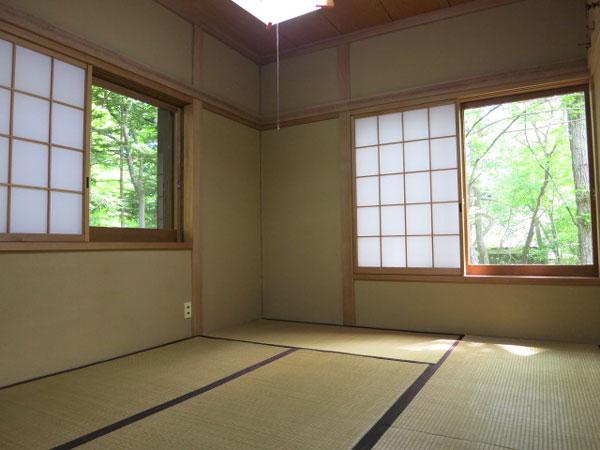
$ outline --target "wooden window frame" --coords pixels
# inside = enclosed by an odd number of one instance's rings
[[[454,201],[433,202],[432,201],[420,203],[400,204],[403,206],[425,204],[430,205],[447,203],[458,204],[459,216],[462,210],[462,201],[461,184],[462,172],[460,152],[460,104],[454,100],[449,100],[418,104],[412,104],[403,108],[385,109],[350,115],[350,156],[352,184],[352,244],[353,274],[355,278],[365,279],[382,277],[387,280],[395,280],[413,276],[428,278],[443,277],[448,277],[452,279],[463,276],[464,271],[463,262],[464,264],[463,222],[460,216],[458,234],[453,234],[448,236],[458,236],[460,248],[460,267],[456,268],[380,267],[363,267],[358,265],[358,247],[357,212],[360,207],[357,204],[357,191],[356,180],[364,177],[356,175],[355,120],[368,117],[377,117],[381,115],[412,111],[422,109],[428,109],[428,120],[429,118],[429,109],[441,106],[454,105],[456,124],[456,135],[414,140],[400,141],[403,145],[408,142],[428,140],[429,146],[429,160],[431,165],[431,140],[453,137],[456,139],[457,153],[456,157],[457,165],[456,169],[431,169],[407,172],[403,170],[402,175],[417,173],[429,173],[430,193],[432,180],[431,173],[438,171],[457,170],[458,199]],[[381,231],[379,236],[380,242],[380,261],[382,257],[382,238],[387,237],[405,237],[405,257],[409,257],[406,252],[407,238],[414,236],[406,234],[399,236],[382,236]],[[431,235],[413,235],[417,237],[430,237],[432,241],[432,263],[434,263],[434,237],[439,236],[447,236],[443,234],[434,234],[432,223]],[[395,206],[379,204],[380,212],[380,229],[381,227],[381,206]],[[376,144],[379,153],[380,143]],[[431,127],[429,119],[427,127]],[[406,225],[406,209],[405,211],[405,227]],[[378,179],[383,174],[377,174]],[[430,219],[433,223],[433,214]],[[395,144],[391,142],[384,145]],[[404,178],[404,185],[406,188],[406,182]],[[384,176],[394,174],[384,174]]]
[[[0,38],[12,43],[12,62],[11,87],[1,86],[1,89],[10,91],[9,129],[8,134],[0,134],[0,136],[9,140],[8,152],[7,183],[0,183],[0,186],[7,188],[7,232],[0,234],[0,243],[21,242],[68,242],[72,243],[88,241],[88,216],[84,213],[88,203],[88,190],[85,181],[88,177],[90,144],[88,137],[88,124],[90,117],[90,93],[88,88],[92,70],[92,66],[81,61],[51,50],[13,35],[0,31]],[[43,191],[47,192],[46,217],[46,233],[10,233],[10,222],[12,187]],[[48,147],[48,178],[46,187],[18,184],[12,182],[12,166],[13,144],[14,140],[42,145]],[[13,114],[15,93],[21,95],[46,101],[49,105],[49,113],[48,118],[49,132],[47,141],[40,141],[13,135]],[[50,93],[48,97],[20,90],[15,85],[16,56],[17,46],[37,52],[51,58],[50,75]],[[81,234],[59,234],[50,232],[51,192],[61,192],[71,194],[82,195],[82,219]],[[53,146],[55,148],[83,153],[82,191],[74,191],[66,189],[52,188],[51,183],[52,168],[51,158]],[[53,98],[55,60],[61,61],[85,70],[85,94],[83,107],[62,102]],[[60,105],[81,111],[84,119],[83,137],[84,141],[81,149],[58,144],[52,142],[52,113],[54,104]]]
[[[176,103],[167,101],[154,95],[156,93],[130,80],[125,80],[104,72],[94,71],[90,91],[92,86],[98,86],[169,111],[173,114],[172,172],[172,209],[171,213],[173,228],[93,227],[89,226],[89,241],[94,242],[183,242],[183,214],[182,210],[183,200],[182,178],[183,174],[183,108]],[[90,157],[93,150],[91,144],[91,134],[90,135]],[[91,119],[88,125],[91,132]],[[87,214],[89,218],[89,201]]]
[[[526,91],[518,94],[495,96],[460,103],[460,140],[462,173],[465,174],[461,188],[464,204],[462,217],[464,234],[463,239],[463,249],[465,272],[465,276],[544,277],[587,278],[598,278],[598,247],[596,181],[595,155],[591,106],[590,83],[556,87],[548,89]],[[587,135],[591,209],[593,257],[593,265],[542,265],[538,264],[524,265],[516,265],[470,264],[469,249],[470,244],[468,220],[468,194],[465,182],[467,171],[466,153],[464,149],[464,114],[466,109],[501,103],[505,103],[540,98],[548,96],[573,93],[576,92],[583,92],[585,97],[585,110]]]
[[[0,252],[120,251],[125,250],[188,250],[192,248],[191,239],[184,237],[183,165],[185,137],[184,130],[184,110],[192,104],[193,98],[190,94],[172,87],[145,75],[136,68],[125,68],[99,59],[92,53],[72,49],[54,41],[10,26],[6,30],[1,22],[0,38],[21,46],[85,69],[86,73],[86,87],[84,123],[84,165],[83,178],[82,235],[0,233]],[[91,142],[91,89],[93,77],[97,77],[120,88],[121,92],[144,101],[152,100],[153,104],[173,111],[173,201],[173,229],[149,229],[89,227],[89,190],[87,183],[89,177]]]
[[[593,118],[594,98],[591,94],[592,82],[588,77],[572,79],[557,79],[547,82],[510,83],[497,91],[481,89],[472,93],[467,92],[434,100],[428,103],[409,100],[404,104],[389,108],[368,107],[350,113],[350,122],[347,133],[346,156],[350,169],[348,175],[350,179],[351,211],[351,223],[352,231],[350,237],[352,279],[356,281],[407,282],[431,282],[471,284],[547,285],[556,286],[584,286],[595,287],[600,286],[600,275],[598,271],[598,208],[595,187],[598,183],[597,174],[598,168],[596,160],[597,156]],[[486,266],[477,273],[467,273],[468,237],[466,233],[467,215],[464,205],[466,200],[464,182],[465,169],[463,111],[464,105],[479,102],[493,103],[506,97],[533,98],[542,96],[544,92],[563,93],[583,90],[586,97],[586,116],[588,132],[588,150],[592,174],[590,178],[592,197],[592,228],[595,262],[594,266],[530,266],[524,271],[503,269],[504,266],[491,266],[500,270],[489,271]],[[357,256],[356,179],[354,135],[354,121],[359,118],[436,106],[454,103],[458,106],[457,121],[459,193],[461,254],[461,273],[444,273],[431,269],[403,269],[359,268]]]

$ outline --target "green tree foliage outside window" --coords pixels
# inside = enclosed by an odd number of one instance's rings
[[[586,120],[585,97],[582,92],[465,109],[465,129],[466,177],[468,204],[469,256],[471,264],[507,264],[592,265],[594,253],[592,235],[589,158]]]
[[[158,108],[149,104],[98,86],[92,86],[92,141],[90,179],[90,226],[113,227],[158,228],[158,185],[159,157],[158,138]]]

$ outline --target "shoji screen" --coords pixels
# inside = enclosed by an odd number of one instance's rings
[[[55,236],[81,238],[84,232],[84,204],[86,151],[85,130],[87,79],[85,66],[78,66],[30,49],[15,43],[0,39],[0,230],[5,240],[14,237],[29,235]]]
[[[458,269],[461,265],[460,248],[460,229],[456,116],[456,109],[453,104],[435,107],[361,118],[354,120],[355,216],[357,267],[364,268]]]

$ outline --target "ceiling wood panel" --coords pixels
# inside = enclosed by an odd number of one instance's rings
[[[280,24],[280,50],[289,54],[299,48],[305,48],[348,34],[388,25],[394,22],[423,14],[455,7],[461,8],[461,4],[479,0],[335,0],[335,8],[320,10]],[[155,0],[160,4],[192,23],[196,24],[226,44],[258,63],[271,59],[276,50],[275,28],[269,29],[262,23],[230,0]]]
[[[330,23],[326,17],[318,12],[317,12],[284,22],[280,24],[280,37],[285,36],[295,46],[304,45],[341,35],[334,25]]]
[[[397,20],[402,19],[416,15],[425,13],[445,8],[450,6],[448,0],[421,0],[418,2],[412,2],[404,0],[380,0],[380,1],[393,20]]]
[[[342,33],[350,33],[358,30],[391,22],[392,20],[379,0],[336,0],[334,8],[319,11]]]

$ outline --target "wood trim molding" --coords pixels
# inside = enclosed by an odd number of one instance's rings
[[[332,47],[336,47],[342,45],[348,45],[354,42],[427,24],[502,6],[524,1],[525,0],[475,0],[450,7],[429,12],[406,18],[382,25],[360,30],[354,32],[293,48],[280,53],[280,58],[286,58],[298,56]],[[276,55],[272,54],[261,58],[255,62],[260,65],[264,65],[275,61]]]
[[[178,232],[174,229],[151,229],[129,228],[90,227],[89,228],[89,236],[90,242],[173,242],[177,242]]]
[[[341,100],[299,110],[283,112],[281,116],[281,126],[288,126],[323,120],[347,111],[353,114],[360,114],[380,111],[384,108],[395,109],[402,107],[438,102],[469,99],[484,95],[507,93],[520,90],[525,86],[530,90],[537,85],[541,88],[551,87],[558,85],[587,83],[590,79],[586,59],[577,59],[528,69],[462,79],[445,83],[406,89],[347,100]],[[274,116],[262,116],[262,129],[272,129],[275,122]]]
[[[254,112],[207,92],[193,85],[193,75],[190,73],[190,82],[186,83],[157,72],[154,68],[144,65],[118,53],[105,48],[71,33],[60,29],[43,20],[4,4],[0,1],[0,29],[20,38],[43,46],[48,49],[71,58],[90,64],[101,74],[109,74],[120,79],[136,81],[154,91],[163,93],[171,99],[179,100],[180,106],[191,103],[193,98],[199,99],[204,103],[213,105],[228,113],[231,118],[242,120],[258,129],[260,125],[260,119]]]
[[[202,148],[201,137],[202,103],[198,100],[194,100],[193,104],[187,107],[185,127],[187,135],[188,157],[186,168],[187,180],[186,187],[189,224],[191,228],[186,235],[193,237],[194,243],[191,256],[192,298],[192,335],[200,335],[203,331],[203,304],[202,300],[203,294],[202,251],[202,235],[201,162]]]
[[[505,284],[514,285],[518,284],[535,285],[551,285],[600,287],[600,278],[592,277],[563,277],[531,276],[496,276],[474,275],[440,275],[436,276],[432,275],[404,275],[392,276],[384,274],[359,274],[354,276],[354,281],[398,282],[447,283],[478,284]]]
[[[342,301],[343,321],[344,325],[351,326],[356,324],[356,314],[355,299],[353,277],[353,246],[354,242],[353,235],[353,202],[352,198],[353,180],[347,175],[352,173],[352,146],[350,145],[351,135],[351,128],[350,117],[348,113],[342,113],[339,118],[339,160],[341,203],[340,207],[341,213],[341,232],[342,240],[341,247],[342,269],[342,293],[343,297]]]
[[[125,251],[156,250],[192,250],[192,243],[164,242],[67,242],[2,242],[0,245],[0,253],[25,253],[30,252],[34,253],[53,252],[77,252],[81,251],[85,252],[94,251]]]

